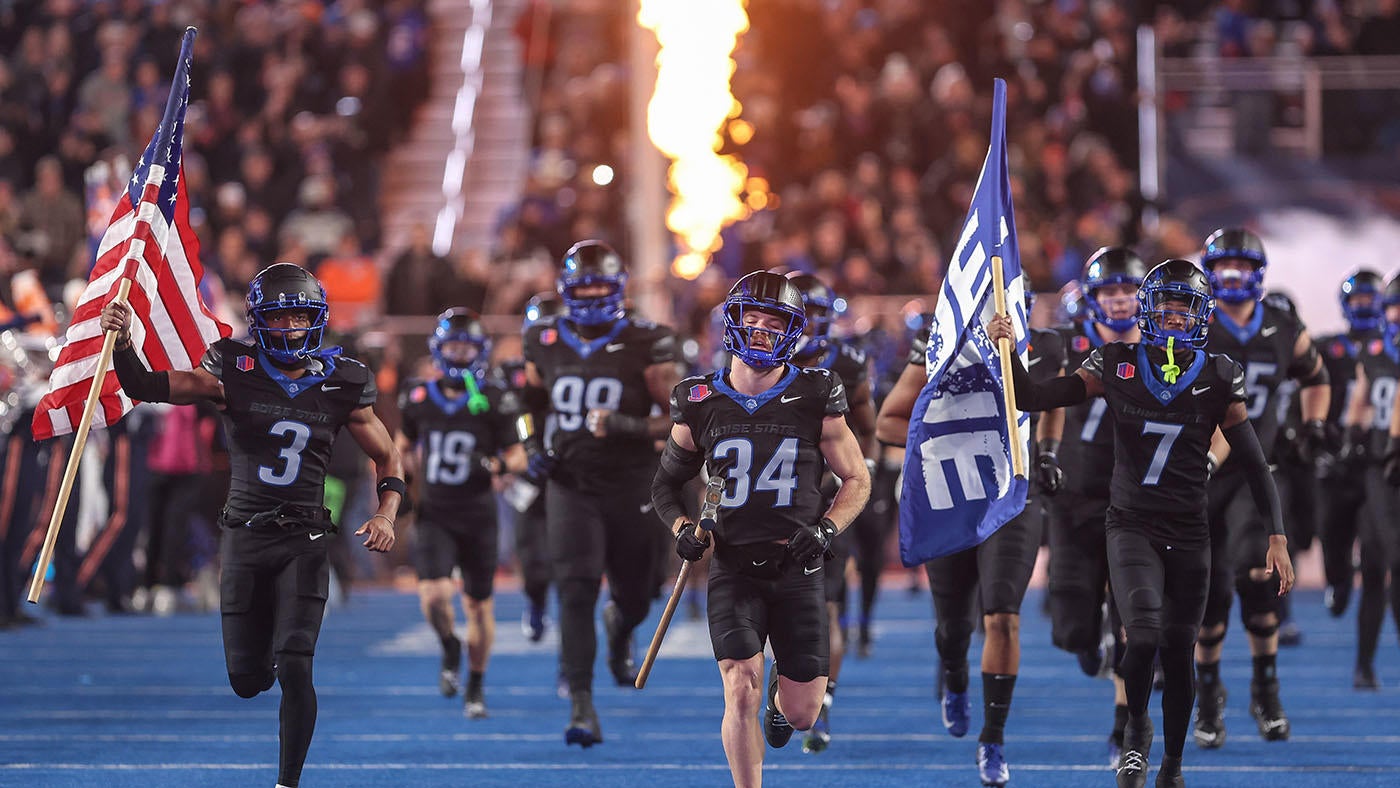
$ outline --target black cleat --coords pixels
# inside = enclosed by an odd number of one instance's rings
[[[1377,691],[1381,688],[1381,684],[1375,674],[1373,667],[1370,665],[1359,665],[1354,669],[1353,684],[1353,688],[1356,690]]]
[[[1339,585],[1335,586],[1329,585],[1324,591],[1324,604],[1332,617],[1341,617],[1346,611],[1351,593],[1351,585]]]
[[[1251,682],[1251,698],[1250,711],[1256,722],[1261,736],[1266,741],[1286,741],[1290,735],[1290,723],[1278,697],[1279,682],[1275,679],[1264,683]]]
[[[1290,619],[1282,622],[1278,630],[1279,645],[1282,647],[1295,647],[1301,645],[1303,641],[1303,634],[1297,623]]]
[[[1214,688],[1201,687],[1198,682],[1197,694],[1198,700],[1193,735],[1196,744],[1203,749],[1218,749],[1224,745],[1226,737],[1226,730],[1223,720],[1223,712],[1226,703],[1227,693],[1223,685],[1217,683]]]
[[[779,675],[774,662],[771,671],[767,694],[767,702],[763,719],[763,732],[768,745],[775,748],[782,748],[788,743],[793,734],[794,730],[785,717],[776,707],[776,695],[778,687]]]
[[[603,611],[603,621],[607,638],[608,658],[608,666],[618,686],[634,687],[637,676],[637,671],[632,654],[632,639],[630,631],[624,631],[621,611],[613,601],[609,601]]]
[[[1181,767],[1182,759],[1178,756],[1164,756],[1158,771],[1155,784],[1157,788],[1185,788],[1185,783]]]
[[[460,640],[454,636],[444,647],[442,657],[439,681],[439,687],[441,694],[445,697],[454,697],[461,688],[461,681],[460,666],[462,649]]]
[[[1145,715],[1139,720],[1130,719],[1124,733],[1123,749],[1116,775],[1117,788],[1145,788],[1151,747],[1153,739],[1153,725],[1149,716]]]
[[[571,693],[571,717],[569,725],[565,732],[566,745],[578,744],[585,749],[604,741],[599,720],[591,698],[591,690],[579,690]]]
[[[1076,652],[1076,657],[1082,673],[1090,678],[1097,677],[1103,669],[1106,655],[1101,646],[1094,649]]]
[[[479,686],[467,688],[463,712],[468,719],[483,719],[488,717],[488,711],[484,696],[484,690]]]

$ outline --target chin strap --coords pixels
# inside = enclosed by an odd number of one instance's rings
[[[480,389],[474,375],[469,372],[463,375],[463,380],[469,395],[467,405],[469,412],[476,416],[489,411],[489,399]]]
[[[1174,384],[1181,372],[1181,368],[1175,363],[1174,354],[1174,348],[1175,338],[1169,336],[1166,347],[1167,363],[1160,368],[1163,376],[1163,381],[1169,385]]]

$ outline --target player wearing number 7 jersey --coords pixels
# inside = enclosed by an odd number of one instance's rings
[[[1188,260],[1168,260],[1148,272],[1139,291],[1141,344],[1110,342],[1094,350],[1074,375],[1034,384],[1017,359],[1013,365],[1018,407],[1029,410],[1074,406],[1096,395],[1105,397],[1114,419],[1114,462],[1106,524],[1111,586],[1127,637],[1119,672],[1125,684],[1129,716],[1117,777],[1119,787],[1144,787],[1153,732],[1147,708],[1152,689],[1153,658],[1159,654],[1166,684],[1162,701],[1165,753],[1155,784],[1160,788],[1182,786],[1181,757],[1193,701],[1192,652],[1204,609],[1210,574],[1210,536],[1206,518],[1207,461],[1211,438],[1219,426],[1270,528],[1263,565],[1278,576],[1281,594],[1293,586],[1293,570],[1287,551],[1278,496],[1264,455],[1247,414],[1244,370],[1228,358],[1203,351],[1214,300],[1207,277]],[[993,340],[1014,335],[1010,319],[993,319],[988,332]]]
[[[676,552],[688,561],[700,560],[710,541],[696,539],[682,499],[682,488],[705,466],[710,474],[727,477],[714,536],[715,552],[708,580],[709,631],[724,685],[725,704],[721,736],[735,786],[759,786],[764,751],[755,714],[763,707],[764,642],[771,644],[776,660],[769,677],[762,726],[768,744],[782,748],[795,730],[809,730],[821,709],[829,672],[829,633],[823,563],[832,539],[858,515],[870,495],[870,478],[858,441],[847,423],[844,385],[837,374],[823,368],[799,368],[788,363],[807,319],[801,293],[789,279],[771,272],[754,272],[737,281],[723,304],[726,350],[736,358],[732,368],[681,381],[670,394],[672,427],[651,491],[657,514],[676,535]],[[821,481],[827,467],[842,483],[829,507],[823,508]]]
[[[281,684],[279,785],[297,786],[314,729],[318,705],[312,681],[312,662],[327,597],[329,579],[328,534],[336,531],[323,504],[325,475],[334,439],[343,426],[373,461],[378,479],[379,509],[355,533],[371,551],[386,552],[394,546],[394,519],[405,488],[399,455],[386,428],[372,410],[377,394],[373,376],[365,366],[322,344],[329,311],[323,286],[308,272],[287,262],[265,268],[250,283],[246,303],[253,344],[223,338],[208,349],[198,370],[150,372],[130,344],[130,307],[114,302],[103,308],[102,330],[118,332],[114,365],[121,386],[134,400],[188,404],[207,399],[219,405],[230,450],[231,483],[228,500],[221,515],[221,606],[225,654],[230,685],[240,697],[250,698],[270,688],[275,681]]]
[[[670,423],[664,412],[652,417],[653,406],[664,408],[679,376],[674,333],[669,328],[624,315],[625,266],[620,256],[605,243],[589,240],[574,245],[564,257],[557,285],[566,313],[541,319],[524,330],[527,387],[521,394],[527,406],[545,405],[554,422],[547,450],[535,435],[524,436],[533,474],[548,478],[546,497],[547,532],[560,608],[561,669],[570,694],[571,712],[565,742],[589,747],[604,740],[591,696],[596,646],[594,616],[602,575],[608,576],[611,599],[603,612],[610,670],[619,686],[632,686],[636,676],[631,654],[632,632],[646,617],[661,580],[660,561],[670,540],[652,515],[649,488],[658,461],[654,443],[665,438]]]

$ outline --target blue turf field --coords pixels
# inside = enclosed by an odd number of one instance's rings
[[[498,649],[485,683],[492,718],[475,722],[462,717],[459,700],[444,700],[436,691],[437,647],[409,594],[372,590],[328,614],[315,664],[321,715],[301,785],[711,786],[729,782],[718,731],[723,698],[702,624],[677,621],[647,691],[614,688],[600,659],[596,698],[607,742],[587,751],[562,744],[568,705],[554,695],[554,647],[526,644],[519,631],[520,595],[505,590],[498,601]],[[240,701],[225,684],[217,615],[182,615],[169,618],[125,617],[49,620],[45,626],[0,634],[0,786],[273,786],[276,777],[278,692]],[[1318,592],[1299,592],[1294,608],[1307,636],[1304,646],[1283,651],[1279,667],[1294,734],[1290,743],[1264,744],[1247,713],[1249,664],[1238,628],[1232,629],[1223,673],[1229,690],[1229,741],[1222,751],[1206,753],[1187,743],[1187,779],[1190,786],[1400,786],[1400,653],[1388,619],[1376,668],[1387,689],[1367,695],[1350,690],[1355,609],[1338,621],[1325,616]],[[966,740],[944,735],[933,694],[935,663],[928,597],[887,587],[880,600],[877,650],[870,660],[849,659],[838,690],[832,748],[821,755],[803,755],[797,739],[784,750],[768,752],[766,778],[770,785],[978,785],[973,760],[980,715],[979,683],[973,678],[974,728]],[[1047,622],[1037,613],[1041,593],[1032,590],[1023,627],[1023,664],[1006,736],[1013,786],[1113,785],[1102,747],[1112,719],[1110,684],[1081,677],[1073,658],[1050,647]],[[655,618],[638,633],[649,637]],[[1160,737],[1151,758],[1160,759]]]

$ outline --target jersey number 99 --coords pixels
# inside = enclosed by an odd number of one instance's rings
[[[593,378],[586,381],[579,376],[564,376],[555,381],[551,396],[554,410],[558,417],[558,429],[568,431],[582,429],[587,411],[596,409],[616,411],[619,407],[622,396],[622,382],[613,378]]]

